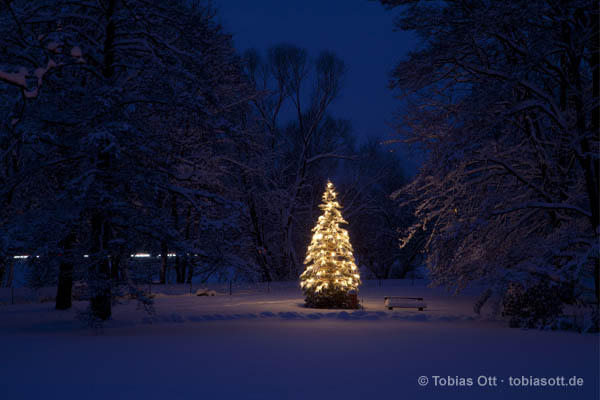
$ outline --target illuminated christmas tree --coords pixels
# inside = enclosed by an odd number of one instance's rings
[[[346,229],[339,227],[342,223],[347,224],[340,213],[341,205],[337,202],[335,188],[329,180],[322,198],[322,203],[319,207],[323,210],[323,214],[319,217],[317,224],[313,229],[314,233],[304,262],[306,269],[301,276],[301,286],[305,295],[306,306],[316,308],[353,308],[357,307],[349,296],[349,291],[356,291],[361,281],[354,259],[352,246]]]

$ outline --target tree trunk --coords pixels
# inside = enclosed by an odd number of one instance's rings
[[[101,320],[107,320],[111,315],[111,299],[110,264],[107,252],[110,230],[110,226],[104,215],[99,211],[95,211],[91,219],[91,240],[93,261],[92,272],[92,282],[90,305],[93,316]],[[114,18],[117,0],[109,0],[106,9],[106,19],[105,36],[103,50],[102,73],[107,80],[111,80],[114,76],[115,51],[116,27]],[[110,172],[110,154],[102,151],[98,156],[97,165],[104,189],[109,191],[110,187],[106,179]]]
[[[0,259],[0,287],[3,287],[4,285],[4,279],[6,268],[6,266],[5,259]]]
[[[72,304],[72,294],[73,272],[73,265],[71,262],[61,261],[59,269],[59,275],[56,299],[55,308],[59,310],[65,310],[71,308]]]
[[[186,283],[190,284],[191,282],[192,284],[192,280],[194,273],[193,263],[191,262],[190,258],[186,256],[185,258],[185,262],[187,266],[187,274]]]
[[[10,267],[8,273],[8,275],[6,281],[6,287],[12,287],[13,280],[14,276],[14,260],[13,258],[10,262]]]
[[[267,257],[268,252],[267,245],[264,240],[260,226],[255,203],[254,198],[250,193],[247,197],[247,203],[253,230],[253,237],[256,248],[255,251],[255,258],[257,263],[261,269],[261,273],[263,281],[271,282],[272,278]]]
[[[59,273],[57,290],[55,308],[59,310],[65,310],[71,308],[72,304],[72,295],[73,273],[74,266],[72,258],[71,250],[75,241],[75,236],[73,233],[69,233],[64,239],[62,244],[63,252],[59,267]]]
[[[122,255],[118,254],[111,259],[111,279],[114,281],[119,281],[121,277],[120,276],[120,266],[121,256]]]
[[[160,279],[160,283],[162,284],[166,284],[167,268],[168,250],[167,245],[165,241],[161,241],[161,264]]]
[[[184,283],[185,281],[185,276],[180,259],[180,256],[176,255],[175,258],[176,283]]]
[[[177,283],[186,283],[186,276],[189,276],[190,273],[193,274],[193,269],[191,272],[191,266],[188,265],[189,261],[189,254],[183,254],[181,260],[179,256],[176,257],[177,266],[178,270],[177,275]],[[189,243],[191,223],[191,207],[189,207],[187,214],[185,231],[185,235],[184,235],[186,243]],[[186,275],[186,267],[188,272]]]
[[[111,315],[111,296],[110,265],[109,260],[104,251],[108,246],[109,236],[109,223],[105,220],[101,214],[97,213],[92,218],[92,253],[97,257],[93,262],[92,272],[90,305],[93,316],[101,320],[107,320]]]
[[[181,259],[180,266],[181,272],[180,277],[180,281],[177,283],[185,283],[186,273],[187,267],[188,267],[187,265],[185,256]]]

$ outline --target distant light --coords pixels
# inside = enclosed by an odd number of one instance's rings
[[[85,254],[82,256],[85,258],[89,258],[89,255]]]
[[[16,259],[26,259],[30,256],[28,255],[17,255],[12,258]]]
[[[176,253],[167,253],[167,257],[176,257]],[[158,258],[162,257],[162,254],[158,254],[157,257]]]
[[[151,255],[147,253],[135,253],[137,254],[132,254],[131,257],[138,258],[146,258],[151,257]]]

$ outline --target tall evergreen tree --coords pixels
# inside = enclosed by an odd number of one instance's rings
[[[307,307],[324,308],[350,308],[348,297],[348,291],[357,289],[361,281],[354,259],[352,247],[347,230],[339,226],[343,223],[347,224],[341,213],[341,206],[336,199],[337,195],[333,184],[329,180],[322,199],[323,203],[318,207],[323,210],[323,214],[319,217],[317,225],[313,229],[314,234],[304,262],[306,269],[301,276],[301,283],[306,299]]]

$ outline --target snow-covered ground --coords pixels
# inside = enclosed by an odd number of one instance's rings
[[[367,282],[359,292],[365,309],[352,312],[336,310],[310,310],[303,307],[301,293],[296,284],[274,284],[268,293],[265,286],[234,287],[230,297],[227,286],[211,287],[219,292],[213,297],[190,296],[188,286],[153,286],[156,313],[153,317],[137,309],[135,303],[115,306],[112,320],[107,322],[100,333],[87,329],[77,317],[77,310],[85,309],[85,302],[76,302],[73,311],[55,311],[51,302],[0,306],[0,338],[2,345],[0,368],[0,399],[94,399],[98,398],[163,399],[207,398],[216,399],[417,399],[425,398],[522,399],[597,399],[599,391],[599,335],[512,329],[484,308],[481,318],[472,313],[474,291],[455,297],[441,290],[428,288],[422,282],[412,286],[410,281],[384,281],[381,288],[377,282]],[[584,379],[580,387],[510,387],[510,377],[536,378],[575,377]],[[383,297],[388,295],[425,297],[426,311],[384,309]],[[473,387],[436,386],[434,377],[473,379]],[[490,377],[488,386],[477,386],[479,376]],[[421,387],[416,380],[423,376],[430,380],[427,386]],[[491,386],[495,376],[497,386]]]

